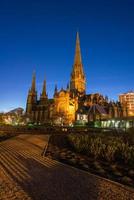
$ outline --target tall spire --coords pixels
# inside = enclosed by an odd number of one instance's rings
[[[47,96],[46,91],[46,80],[44,80],[42,92],[42,96],[45,97]]]
[[[65,89],[69,90],[69,83],[67,83],[67,88]]]
[[[56,85],[55,83],[54,95],[52,96],[56,97],[58,93],[57,83]]]
[[[32,84],[30,89],[29,90],[27,99],[26,112],[28,114],[32,114],[33,108],[33,106],[34,108],[37,102],[37,98],[36,85],[36,79],[35,72],[33,72],[32,80]]]
[[[55,84],[55,88],[54,93],[56,94],[58,91],[57,84]]]
[[[83,67],[81,54],[80,43],[79,34],[77,31],[76,38],[76,42],[75,51],[74,62],[72,71],[71,75],[70,86],[70,90],[73,91],[77,91],[79,93],[84,94],[86,89],[86,81],[84,72]]]
[[[44,79],[43,85],[42,92],[40,96],[40,105],[45,105],[47,103],[48,97],[47,93],[46,92],[46,79]]]
[[[81,52],[80,45],[79,33],[77,32],[76,36],[76,40],[75,53],[74,61],[74,65],[78,65],[82,64]]]
[[[36,92],[36,78],[35,71],[33,72],[32,83],[31,90],[32,92]]]

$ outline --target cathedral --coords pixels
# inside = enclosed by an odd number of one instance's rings
[[[127,116],[127,110],[125,105],[118,102],[112,102],[108,100],[108,97],[104,97],[100,93],[90,94],[86,94],[86,78],[83,67],[82,60],[80,45],[79,33],[77,32],[76,38],[76,42],[74,60],[73,66],[70,78],[70,84],[68,84],[66,89],[61,88],[58,92],[57,86],[55,86],[54,94],[53,99],[49,99],[47,95],[46,86],[46,80],[44,80],[42,91],[40,98],[38,98],[36,88],[36,79],[35,72],[33,75],[31,88],[29,90],[27,99],[26,110],[26,114],[29,118],[31,122],[39,124],[43,124],[48,123],[60,125],[67,124],[72,124],[76,122],[85,121],[87,124],[91,121],[105,119],[116,118],[124,116]]]

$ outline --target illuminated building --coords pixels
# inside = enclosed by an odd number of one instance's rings
[[[60,122],[62,118],[62,123],[71,123],[75,121],[75,115],[76,111],[78,108],[78,97],[84,95],[86,91],[86,81],[84,72],[82,62],[80,47],[79,35],[77,32],[76,40],[76,44],[74,62],[70,80],[70,85],[67,86],[66,90],[62,89],[58,91],[57,87],[55,87],[54,95],[53,99],[48,99],[48,97],[46,91],[46,81],[44,81],[43,90],[42,88],[42,93],[39,100],[38,100],[36,88],[36,79],[35,74],[33,74],[32,85],[29,91],[27,99],[26,112],[26,114],[30,117],[33,122],[42,123],[44,123],[50,121],[58,121],[57,119],[58,117]]]
[[[100,120],[104,118],[110,119],[111,118],[115,118],[125,116],[127,116],[126,106],[123,107],[119,102],[109,102],[107,97],[104,97],[98,93],[94,94],[86,94],[86,78],[83,67],[82,60],[80,45],[79,35],[77,31],[76,40],[76,45],[75,50],[74,61],[70,79],[70,83],[66,89],[60,88],[62,89],[58,90],[56,85],[54,92],[53,99],[48,99],[46,88],[46,81],[44,81],[42,92],[39,100],[37,96],[36,85],[36,80],[35,73],[33,74],[32,83],[31,87],[28,93],[26,109],[26,114],[31,120],[31,122],[40,124],[49,123],[53,123],[62,125],[65,124],[71,124],[77,121],[81,121],[85,123],[95,120]]]
[[[119,100],[122,104],[126,104],[128,112],[128,116],[134,116],[134,92],[130,92],[132,91],[119,95]]]
[[[83,96],[83,100],[81,97],[81,104],[79,107],[79,108],[76,113],[76,118],[77,122],[81,123],[81,124],[85,123],[86,124],[89,122],[105,120],[118,119],[123,117],[127,117],[127,107],[119,102],[114,102],[110,101],[109,102],[107,97],[104,98],[103,96],[98,93],[94,94],[91,94]]]

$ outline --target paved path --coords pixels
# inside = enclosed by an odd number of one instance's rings
[[[117,200],[134,200],[134,194],[133,190],[129,189],[128,190],[118,184],[115,184],[87,173],[62,164],[56,161],[51,160],[47,158],[42,157],[41,154],[43,150],[47,143],[49,136],[37,135],[21,135],[19,136],[0,143],[0,200],[52,200]]]

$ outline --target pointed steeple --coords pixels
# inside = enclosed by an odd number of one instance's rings
[[[46,80],[44,80],[42,92],[42,96],[45,97],[47,96],[46,91]]]
[[[75,53],[74,61],[74,65],[81,65],[82,63],[81,53],[80,44],[79,33],[77,32],[76,36],[76,40]]]
[[[32,114],[33,109],[35,106],[37,102],[37,98],[36,85],[36,79],[35,72],[33,72],[32,83],[31,88],[29,90],[27,98],[26,113],[28,114]]]
[[[35,70],[33,73],[32,81],[31,92],[36,92],[36,79]]]
[[[52,96],[56,97],[58,93],[57,83],[56,85],[55,83],[54,95]]]
[[[48,96],[46,90],[46,80],[44,79],[43,85],[42,92],[40,96],[40,105],[46,105],[48,98]]]
[[[56,94],[58,92],[57,85],[56,83],[54,93]]]
[[[66,90],[67,88],[68,92],[70,88],[69,89],[69,84],[68,82]]]
[[[86,89],[86,80],[83,68],[81,53],[80,44],[79,34],[77,31],[76,38],[76,42],[75,51],[74,62],[72,71],[71,75],[70,86],[70,90],[72,91],[76,91],[78,93],[84,94]]]

